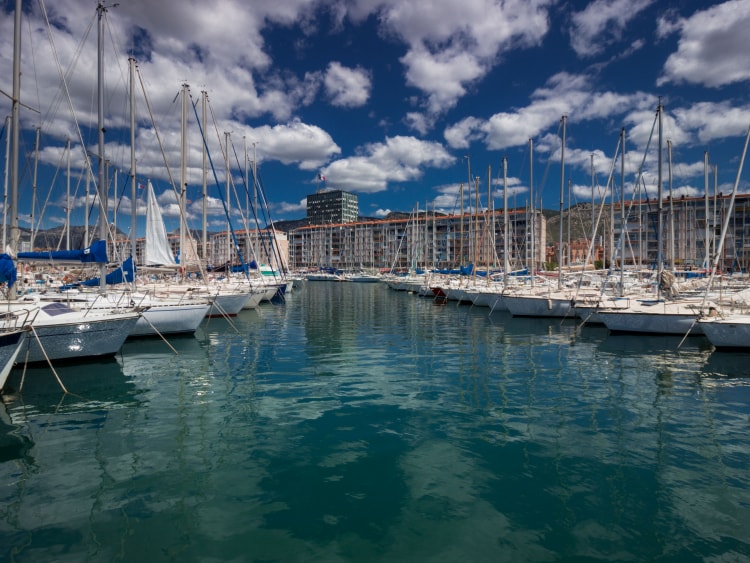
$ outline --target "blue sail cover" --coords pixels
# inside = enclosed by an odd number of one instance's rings
[[[58,251],[34,252],[18,252],[18,259],[35,260],[56,261],[90,263],[107,263],[106,241],[102,240],[97,240],[89,247],[82,250]]]
[[[17,278],[17,273],[15,265],[11,257],[7,254],[0,254],[0,283],[7,283],[8,288],[12,287]]]
[[[121,267],[111,272],[105,276],[105,283],[108,285],[113,285],[128,282],[133,282],[135,270],[132,257],[132,256],[123,262]],[[91,287],[100,286],[100,278],[97,277],[81,282],[80,285]]]

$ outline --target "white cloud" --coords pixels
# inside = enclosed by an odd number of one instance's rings
[[[333,140],[329,134],[319,127],[307,124],[296,119],[288,123],[271,126],[263,126],[247,130],[246,135],[257,143],[257,149],[259,158],[277,160],[285,164],[297,163],[302,170],[314,170],[320,167],[332,157],[341,153],[341,149]]]
[[[750,34],[746,33],[750,22],[750,0],[730,0],[693,14],[690,18],[681,20],[678,25],[681,31],[678,50],[670,55],[665,64],[662,75],[657,82],[659,86],[669,83],[687,83],[700,84],[710,87],[718,87],[750,79],[750,59],[746,56],[750,49]]]
[[[387,189],[389,183],[412,181],[421,177],[424,167],[444,168],[456,160],[438,143],[424,141],[411,137],[398,136],[387,138],[384,143],[374,143],[363,147],[360,155],[334,161],[323,170],[328,186],[333,188],[368,193],[378,192]]]
[[[388,0],[371,5],[367,2],[360,2],[352,12],[352,17],[361,17],[368,8],[378,8],[381,24],[386,34],[397,37],[409,46],[401,61],[406,68],[407,82],[426,95],[425,107],[429,113],[436,114],[453,107],[466,92],[467,87],[485,75],[508,51],[538,45],[548,31],[549,21],[547,10],[554,0],[507,0],[501,3],[490,0],[465,0],[459,3],[452,0],[435,0],[427,10],[421,3]]]
[[[371,87],[371,80],[368,72],[360,68],[348,68],[335,61],[329,64],[326,70],[324,80],[325,89],[332,105],[342,107],[356,107],[364,105],[369,99]]]
[[[654,0],[594,0],[583,10],[572,15],[572,21],[573,25],[570,32],[571,38],[571,46],[580,57],[591,57],[599,54],[609,45],[619,42],[628,23],[643,10],[652,4]]]
[[[278,209],[280,213],[295,213],[306,212],[307,206],[307,201],[305,197],[297,203],[282,202],[277,205]]]
[[[575,116],[575,120],[586,121],[623,115],[635,108],[648,107],[655,107],[656,100],[653,96],[638,92],[626,95],[609,92],[596,92],[591,89],[592,77],[585,75],[573,75],[566,73],[560,73],[550,78],[545,86],[536,90],[529,105],[512,111],[498,112],[485,121],[474,117],[468,117],[457,123],[446,128],[444,135],[449,145],[454,148],[465,148],[469,141],[482,140],[490,150],[500,150],[511,147],[524,145],[545,131],[559,123],[563,115]]]
[[[389,209],[379,209],[375,211],[374,216],[377,217],[385,217],[391,213],[392,211]]]

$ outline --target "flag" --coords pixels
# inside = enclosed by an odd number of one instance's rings
[[[145,186],[143,184],[139,183],[138,185],[138,189],[140,190],[145,189]]]
[[[318,180],[325,182],[326,178],[322,174],[318,173]]]

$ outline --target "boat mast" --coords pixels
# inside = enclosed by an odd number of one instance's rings
[[[36,228],[34,222],[34,211],[36,207],[37,191],[38,166],[40,143],[40,135],[41,127],[36,127],[35,152],[34,170],[32,188],[32,198],[30,216],[30,251],[33,251],[35,244],[35,236]]]
[[[10,192],[10,244],[12,257],[17,254],[19,237],[18,220],[18,171],[19,149],[19,138],[20,86],[21,74],[20,70],[21,48],[21,23],[22,1],[16,0],[14,16],[14,40],[12,94],[11,125]],[[15,284],[8,291],[10,300],[16,297],[16,288]]]
[[[563,255],[562,251],[563,235],[563,216],[564,194],[564,175],[564,151],[566,139],[566,124],[567,116],[563,115],[561,120],[562,126],[561,160],[560,190],[559,219],[558,260],[558,289],[562,289],[562,261]]]
[[[675,268],[675,239],[674,220],[673,197],[672,170],[672,145],[671,140],[667,139],[668,168],[668,182],[669,204],[669,219],[668,223],[669,233],[669,241],[670,245],[669,252],[669,269],[674,272]]]
[[[104,36],[103,32],[104,18],[107,8],[100,2],[97,6],[98,32],[98,71],[97,96],[98,118],[98,179],[97,192],[99,200],[99,212],[100,216],[99,227],[99,235],[101,240],[107,240],[107,218],[108,198],[105,174],[104,105],[104,89],[103,85],[104,65]],[[100,264],[100,290],[105,290],[106,264]]]
[[[704,243],[704,256],[703,267],[708,268],[710,259],[709,248],[709,223],[708,219],[709,211],[709,200],[708,177],[708,160],[709,156],[706,150],[704,153],[704,187],[705,209],[705,220]]]
[[[625,216],[625,150],[626,132],[624,126],[621,130],[621,144],[622,148],[621,155],[621,183],[620,206],[620,220],[621,228],[620,243],[621,247],[620,252],[620,273],[619,296],[622,297],[624,293],[625,259],[624,250],[625,252]],[[614,183],[612,182],[611,214],[612,220],[610,228],[612,260],[614,259]],[[639,257],[642,250],[639,245]],[[633,265],[635,265],[635,256],[633,256]]]
[[[66,196],[65,212],[66,216],[66,251],[71,249],[70,223],[71,207],[71,185],[70,181],[71,177],[71,143],[70,138],[66,139],[67,167]]]
[[[504,155],[502,164],[503,166],[503,194],[504,234],[504,285],[507,286],[510,267],[509,254],[509,233],[508,202],[507,169],[507,157]]]
[[[186,223],[185,215],[186,201],[187,169],[187,110],[189,87],[188,83],[183,83],[181,93],[181,161],[180,182],[179,205],[180,214],[179,245],[180,267],[184,275],[186,271]]]
[[[657,189],[657,282],[661,281],[661,276],[663,269],[663,235],[662,237],[663,221],[662,180],[663,176],[662,168],[663,134],[663,107],[659,99],[658,116],[658,166]]]
[[[535,247],[536,241],[536,221],[533,182],[533,139],[529,138],[529,163],[530,173],[529,184],[531,207],[531,286],[533,287],[535,283],[536,261],[536,251]]]
[[[207,153],[206,144],[201,142],[202,152],[202,239],[202,248],[204,265],[208,263],[207,225]],[[201,117],[202,123],[202,131],[206,131],[207,119],[207,91],[203,90],[201,93],[201,107],[202,113]]]
[[[134,96],[135,80],[135,65],[136,61],[133,57],[129,57],[128,61],[129,67],[129,93],[130,97],[129,101],[130,111],[130,158],[131,192],[131,255],[135,264],[136,259],[136,251],[137,247],[136,243],[137,221],[137,196],[136,173],[135,142],[135,100]]]

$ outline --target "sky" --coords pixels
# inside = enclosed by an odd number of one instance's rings
[[[208,123],[204,134],[214,168],[208,171],[209,228],[219,230],[227,225],[222,200],[227,177],[223,146],[229,145],[231,190],[245,204],[243,176],[254,160],[264,189],[265,215],[277,221],[304,218],[306,196],[320,189],[340,189],[359,194],[360,215],[372,217],[427,208],[446,213],[503,205],[506,192],[509,207],[530,206],[559,209],[562,194],[565,205],[602,199],[612,169],[616,195],[622,186],[620,134],[625,129],[625,195],[629,198],[638,183],[649,198],[657,195],[658,146],[655,119],[658,103],[663,103],[663,182],[667,190],[667,140],[671,146],[671,185],[676,196],[704,195],[704,154],[708,153],[710,191],[731,192],[750,121],[747,90],[750,77],[750,0],[709,1],[671,0],[430,0],[260,1],[122,0],[106,9],[103,21],[106,150],[112,201],[118,201],[118,226],[130,222],[130,132],[128,57],[136,59],[136,182],[153,181],[169,230],[177,225],[177,200],[172,184],[179,185],[181,154],[181,87],[189,84],[186,144],[188,219],[191,227],[200,228],[202,207],[201,96],[207,92]],[[67,187],[66,139],[71,138],[71,224],[84,224],[83,150],[97,156],[97,2],[80,0],[23,1],[22,39],[20,225],[28,226],[35,162],[38,170],[36,220],[49,227],[63,222]],[[0,0],[0,117],[11,113],[14,0]],[[564,171],[561,175],[562,116],[565,120]],[[139,190],[138,213],[145,214],[145,190]],[[742,174],[739,190],[750,191],[747,173]],[[40,150],[35,159],[35,129],[40,128]]]

